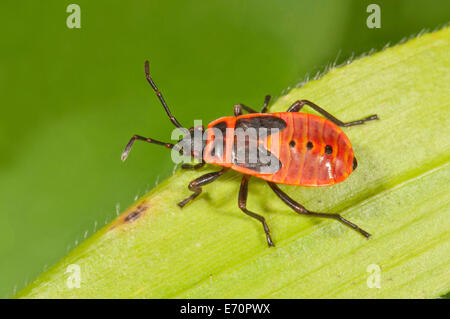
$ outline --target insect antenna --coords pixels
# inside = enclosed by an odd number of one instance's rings
[[[177,127],[181,129],[185,134],[189,134],[188,130],[182,126],[172,114],[168,107],[166,102],[164,98],[154,82],[150,75],[149,68],[149,60],[145,61],[145,70],[146,78],[148,82],[151,86],[155,92],[159,99],[166,112],[169,117],[170,121]]]

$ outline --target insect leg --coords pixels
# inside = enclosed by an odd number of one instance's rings
[[[274,244],[271,238],[270,231],[268,226],[263,216],[259,215],[248,210],[247,210],[246,206],[248,193],[248,179],[251,177],[248,175],[244,175],[241,183],[238,202],[239,208],[246,214],[258,220],[262,223],[266,237],[267,241],[269,247],[274,246]]]
[[[188,130],[182,126],[172,114],[169,109],[164,98],[163,98],[162,94],[157,87],[150,75],[149,70],[149,63],[147,60],[145,63],[145,70],[146,78],[148,82],[155,92],[157,96],[165,110],[171,122],[177,127],[181,129],[184,133],[188,134]]]
[[[242,115],[242,109],[243,109],[249,113],[258,113],[258,112],[251,108],[243,104],[236,104],[234,107],[234,116],[238,116]]]
[[[204,186],[214,181],[228,170],[228,167],[224,167],[221,171],[209,173],[205,174],[194,180],[189,183],[188,187],[191,191],[195,192],[193,194],[182,201],[177,204],[182,208],[188,203],[192,200],[196,198],[202,191],[202,186]]]
[[[266,113],[267,111],[268,106],[270,102],[271,96],[272,95],[266,95],[265,98],[262,110],[261,109],[261,113]]]
[[[193,164],[183,164],[181,167],[184,169],[197,169],[203,167],[206,163],[203,161],[197,164],[191,165]]]
[[[312,212],[308,210],[303,206],[298,203],[291,198],[279,188],[276,184],[272,182],[268,182],[269,185],[275,193],[279,198],[296,212],[300,214],[310,215],[315,217],[336,219],[345,225],[353,229],[363,235],[364,237],[369,238],[371,235],[356,225],[345,219],[338,214],[332,214],[324,213]]]
[[[135,140],[139,140],[154,144],[160,145],[170,149],[173,149],[174,147],[179,148],[175,145],[170,143],[166,143],[155,140],[150,138],[146,138],[138,135],[134,135],[130,140],[126,146],[126,147],[123,152],[121,157],[122,161],[125,161],[128,156],[132,146],[133,146]],[[180,150],[178,149],[178,151],[182,151]]]
[[[310,101],[306,100],[300,100],[293,103],[288,110],[288,112],[298,112],[304,105],[308,105],[309,106],[337,125],[340,126],[346,127],[350,126],[363,124],[367,121],[373,120],[377,120],[378,118],[377,114],[369,116],[363,119],[349,122],[343,122],[332,115],[314,103]]]
[[[243,104],[238,104],[234,106],[234,114],[235,116],[239,116],[242,115],[242,109],[246,110],[249,113],[258,113],[257,111]],[[270,95],[266,95],[265,98],[264,102],[263,107],[260,113],[266,113],[271,97]]]

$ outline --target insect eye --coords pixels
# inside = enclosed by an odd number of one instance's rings
[[[325,149],[325,153],[329,155],[331,155],[333,151],[332,146],[328,145],[326,145]]]
[[[307,149],[310,150],[313,148],[313,143],[310,141],[309,141],[306,146],[307,146]]]
[[[291,148],[295,147],[296,144],[295,141],[292,140],[292,142],[291,140],[289,144]]]

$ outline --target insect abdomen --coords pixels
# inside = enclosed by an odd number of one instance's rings
[[[279,116],[288,123],[287,128],[280,132],[279,141],[279,157],[283,165],[282,169],[271,176],[261,176],[261,178],[278,183],[284,184],[308,186],[322,186],[335,184],[346,179],[351,172],[351,161],[353,161],[353,151],[350,143],[347,137],[340,128],[331,122],[319,116],[305,113],[284,112]]]

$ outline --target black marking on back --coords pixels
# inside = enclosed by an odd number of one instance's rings
[[[274,155],[269,151],[262,145],[258,145],[257,141],[253,140],[250,140],[247,135],[245,139],[244,147],[238,147],[237,137],[235,134],[234,139],[234,144],[232,150],[231,160],[233,164],[242,167],[252,170],[257,173],[270,174],[278,172],[282,165],[281,161]]]
[[[237,120],[235,126],[236,129],[241,128],[245,130],[251,128],[256,129],[258,132],[260,128],[267,128],[268,136],[272,134],[271,129],[277,129],[279,132],[286,128],[287,124],[284,120],[278,117],[267,115],[263,116],[259,116],[247,118],[242,118]],[[263,134],[265,130],[263,130],[261,135],[259,135],[259,138],[262,138],[267,135],[267,134]]]
[[[269,115],[260,116],[245,118],[241,118],[237,120],[235,125],[234,144],[232,150],[232,158],[231,160],[234,165],[246,168],[252,170],[256,173],[261,173],[265,174],[276,173],[281,168],[282,164],[278,158],[265,148],[262,144],[266,137],[272,134],[277,133],[285,129],[287,125],[285,121],[281,118]],[[245,136],[245,142],[239,146],[239,141]],[[243,136],[237,136],[241,134]]]

